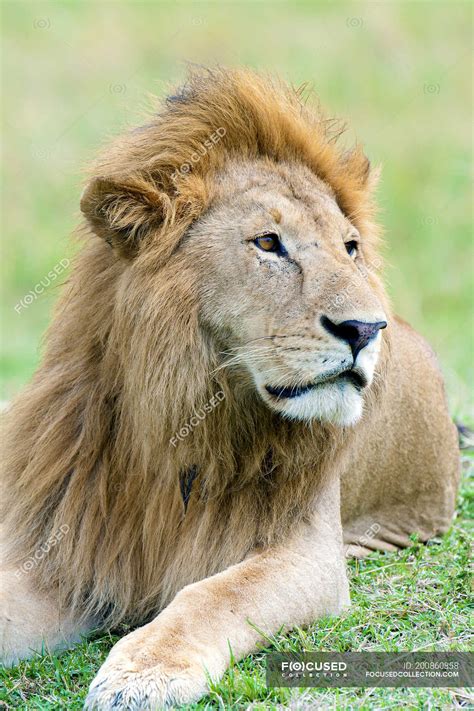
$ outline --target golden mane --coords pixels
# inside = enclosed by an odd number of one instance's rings
[[[326,425],[277,422],[264,405],[240,391],[229,370],[216,370],[221,357],[200,327],[196,275],[177,246],[184,233],[212,201],[213,177],[230,159],[266,157],[273,161],[302,162],[330,186],[339,204],[373,248],[376,240],[368,162],[359,149],[346,153],[337,147],[338,125],[303,105],[301,94],[248,71],[216,70],[192,74],[182,90],[168,98],[151,122],[117,140],[96,163],[81,204],[88,221],[86,246],[76,261],[46,339],[46,351],[40,368],[9,411],[6,436],[4,517],[13,545],[9,555],[20,565],[24,557],[31,556],[61,525],[69,531],[34,571],[41,585],[55,587],[64,600],[83,614],[96,613],[109,623],[142,620],[165,604],[183,586],[242,559],[249,550],[280,538],[297,519],[306,516],[328,467],[336,468],[351,434]],[[195,412],[221,391],[224,399],[175,447],[169,442]],[[195,467],[192,504],[186,509],[182,491],[184,475]],[[205,151],[206,141],[220,128],[220,139]]]
[[[186,84],[165,100],[150,123],[123,136],[109,147],[92,167],[93,177],[100,176],[101,190],[96,185],[83,196],[83,205],[97,231],[101,233],[103,213],[107,212],[117,231],[132,231],[131,237],[142,236],[157,226],[157,209],[166,227],[160,241],[160,246],[166,256],[176,244],[175,232],[169,228],[176,225],[179,233],[206,208],[211,196],[213,175],[232,158],[248,159],[267,157],[276,162],[301,162],[332,188],[340,208],[364,235],[366,241],[376,238],[377,229],[373,221],[374,209],[371,193],[376,177],[370,174],[370,165],[359,145],[347,152],[336,144],[345,128],[340,121],[326,118],[320,110],[312,110],[306,106],[305,87],[296,90],[247,70],[215,70],[190,73]],[[118,185],[128,192],[131,201],[118,206],[114,198]],[[207,150],[203,150],[216,131],[222,131],[223,139]],[[190,172],[184,172],[182,166],[189,166]],[[197,155],[200,159],[193,162],[192,155]]]

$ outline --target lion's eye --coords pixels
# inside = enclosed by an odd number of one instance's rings
[[[257,247],[263,251],[268,252],[277,253],[281,255],[287,253],[281,242],[277,234],[272,233],[259,236],[253,240]]]
[[[351,257],[355,257],[356,253],[357,253],[358,245],[357,241],[353,240],[352,240],[345,243],[345,247],[347,252]]]

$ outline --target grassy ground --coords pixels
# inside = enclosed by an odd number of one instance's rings
[[[384,165],[380,191],[381,217],[386,227],[387,283],[397,311],[430,339],[444,366],[453,415],[472,423],[467,392],[472,378],[472,254],[469,168],[471,156],[470,57],[472,10],[468,2],[306,2],[251,3],[67,1],[55,2],[2,2],[3,35],[2,64],[4,163],[2,174],[2,329],[1,384],[3,400],[11,397],[30,378],[38,359],[38,346],[63,276],[27,307],[14,308],[55,266],[75,251],[68,237],[78,219],[77,209],[81,186],[81,168],[110,134],[143,120],[147,92],[163,95],[167,82],[182,79],[185,62],[243,64],[274,71],[296,84],[311,79],[324,105],[333,113],[351,119],[351,137],[362,140],[373,163]],[[467,487],[452,532],[436,545],[416,546],[400,555],[374,556],[362,563],[351,563],[353,609],[343,619],[321,621],[312,629],[278,641],[278,646],[326,650],[467,648]],[[452,708],[465,703],[463,694],[450,691],[339,690],[305,693],[265,690],[261,654],[235,667],[199,706],[254,707],[401,708]],[[4,707],[32,709],[79,708],[86,687],[113,641],[101,636],[70,653],[36,659],[5,674]]]

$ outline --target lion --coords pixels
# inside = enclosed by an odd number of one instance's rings
[[[409,325],[393,314],[381,277],[380,237],[374,193],[378,175],[359,146],[347,151],[338,140],[343,128],[286,84],[244,69],[192,71],[184,86],[166,99],[147,124],[117,139],[94,164],[81,199],[84,241],[46,337],[46,349],[38,371],[7,412],[3,483],[2,654],[10,664],[40,649],[63,649],[93,630],[112,628],[123,622],[136,628],[117,643],[89,689],[87,709],[156,709],[196,701],[225,672],[232,656],[238,660],[256,649],[265,636],[341,612],[350,603],[345,557],[407,547],[414,532],[423,541],[447,530],[452,519],[459,476],[458,436],[447,409],[442,379],[433,351]]]

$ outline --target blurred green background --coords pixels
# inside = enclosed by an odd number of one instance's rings
[[[382,219],[386,229],[387,282],[396,310],[430,340],[444,366],[453,413],[466,418],[469,403],[467,391],[472,373],[472,248],[470,186],[471,144],[471,53],[472,7],[469,2],[320,2],[191,2],[18,2],[2,2],[3,26],[2,73],[4,153],[2,203],[2,399],[9,399],[31,376],[39,357],[40,343],[64,274],[27,307],[14,308],[57,264],[72,255],[76,247],[70,236],[79,219],[78,208],[83,168],[109,136],[143,121],[151,94],[161,95],[185,74],[186,63],[244,65],[273,71],[295,84],[310,80],[329,112],[350,120],[349,138],[362,141],[372,162],[383,166],[379,196]]]

